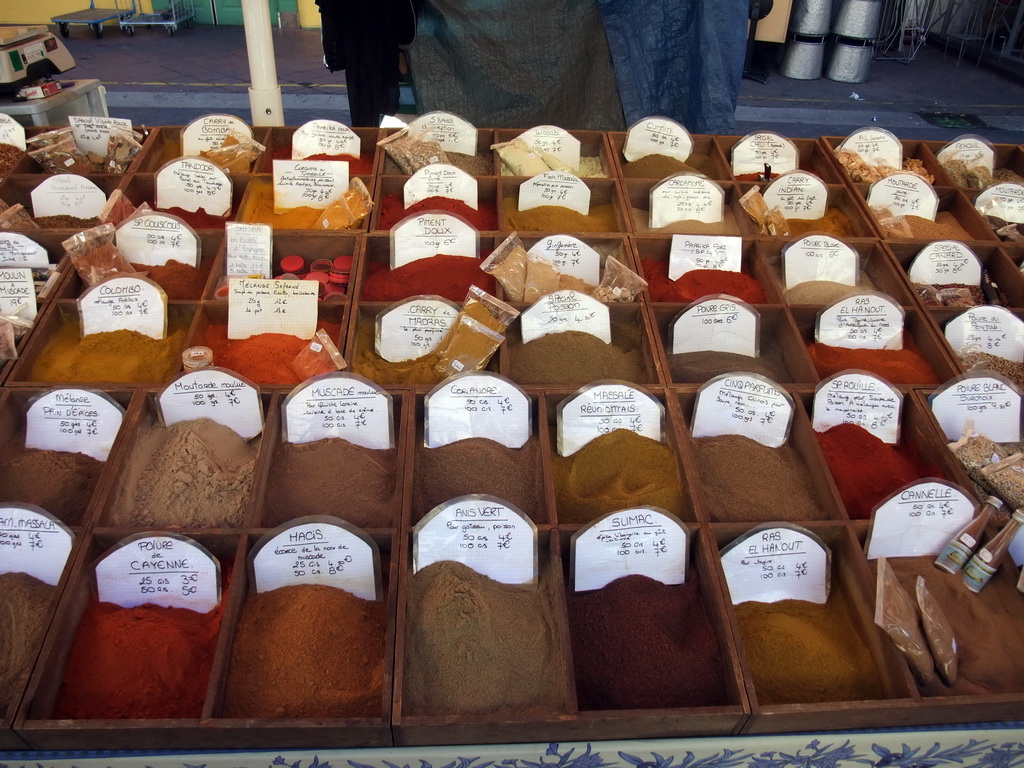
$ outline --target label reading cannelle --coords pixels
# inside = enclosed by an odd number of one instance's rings
[[[929,397],[932,412],[948,441],[957,441],[962,435],[966,421],[971,420],[974,424],[974,431],[997,443],[1021,441],[1021,393],[1009,380],[999,374],[982,371],[973,371],[955,377],[938,388]]]
[[[576,331],[590,334],[609,344],[611,343],[610,311],[607,306],[591,296],[572,290],[564,290],[544,295],[520,316],[520,328],[522,340],[524,344],[548,334],[569,331]]]
[[[845,371],[827,378],[817,386],[813,402],[812,427],[817,432],[823,432],[842,424],[854,424],[861,427],[885,443],[896,445],[899,441],[903,396],[892,384],[873,374],[860,371]]]
[[[273,160],[273,189],[275,213],[281,213],[301,207],[323,210],[342,197],[349,184],[349,161],[327,160]]]
[[[424,403],[424,443],[427,448],[437,448],[461,440],[473,438],[489,439],[510,448],[519,449],[529,440],[531,433],[531,401],[529,396],[513,382],[499,375],[487,372],[466,372],[448,378],[427,394]]]
[[[132,132],[132,121],[128,119],[99,116],[82,116],[70,115],[68,120],[73,129],[73,134],[77,147],[85,154],[91,153],[103,157],[107,156],[109,135],[112,128],[118,128],[128,132]]]
[[[25,235],[17,233],[0,231],[0,265],[33,268],[46,268],[50,266],[47,252],[44,247]]]
[[[715,377],[703,384],[697,392],[691,432],[694,438],[736,435],[747,437],[767,446],[775,448],[783,446],[788,438],[794,415],[794,404],[790,394],[765,377],[755,374],[736,372]]]
[[[859,269],[859,258],[857,252],[836,238],[825,235],[808,235],[790,243],[783,248],[782,255],[787,290],[808,281],[826,281],[852,286],[857,284]]]
[[[991,186],[981,192],[975,201],[975,207],[981,214],[997,217],[1011,223],[1024,223],[1024,183],[1016,182],[1006,182]]]
[[[232,205],[232,187],[230,179],[222,169],[211,161],[196,157],[184,157],[168,162],[158,170],[155,178],[156,194],[156,208],[163,209],[178,208],[190,212],[202,211],[211,216],[225,216],[230,214]]]
[[[867,198],[869,206],[874,209],[888,209],[893,215],[902,216],[912,215],[934,221],[937,215],[939,202],[937,194],[931,184],[918,175],[907,172],[900,172],[876,181],[870,186]]]
[[[4,556],[0,560],[0,573],[24,573],[52,586],[57,585],[64,570],[74,542],[74,535],[67,526],[51,514],[36,505],[9,503],[0,503],[0,539],[2,543]]]
[[[862,128],[850,134],[838,145],[838,149],[851,151],[857,154],[866,163],[870,165],[885,165],[891,168],[901,169],[903,162],[903,146],[899,139],[893,134],[885,129],[873,128]]]
[[[35,286],[32,270],[26,267],[14,267],[0,266],[0,315],[13,315],[18,313],[21,318],[27,320],[34,320],[37,313],[37,302]]]
[[[815,220],[824,217],[828,206],[828,191],[823,181],[812,173],[797,170],[783,174],[766,187],[763,194],[765,201],[770,208],[778,207],[786,218]]]
[[[799,151],[794,142],[777,133],[766,130],[749,134],[738,141],[732,149],[732,173],[737,176],[754,173],[759,174],[763,173],[766,165],[770,166],[772,174],[780,174],[795,170],[799,167]]]
[[[460,310],[455,303],[441,297],[428,295],[411,297],[393,304],[378,314],[375,320],[375,350],[377,355],[390,362],[399,362],[418,358],[434,351],[449,332]]]
[[[432,137],[438,142],[445,151],[472,156],[477,155],[477,130],[470,122],[449,112],[441,111],[435,111],[418,116],[409,123],[410,131],[414,133],[429,128]]]
[[[849,349],[903,349],[904,310],[889,297],[881,293],[865,291],[845,298],[824,309],[818,314],[815,331],[815,341],[829,346]]]
[[[540,240],[528,249],[528,253],[544,259],[552,263],[558,272],[576,277],[591,285],[599,285],[601,278],[601,256],[597,251],[581,240],[570,235],[551,235]]]
[[[560,456],[568,456],[574,454],[594,439],[619,429],[625,429],[658,442],[665,442],[664,428],[665,412],[663,403],[641,388],[629,384],[609,381],[589,384],[576,393],[560,402],[556,413],[557,435],[557,449]]]
[[[417,260],[432,257],[439,254],[479,258],[479,233],[469,222],[457,215],[440,211],[434,211],[408,216],[392,228],[390,237],[391,249],[390,265],[392,270]]]
[[[433,197],[440,197],[460,201],[474,210],[478,210],[478,183],[474,177],[462,170],[452,165],[438,163],[425,166],[416,171],[406,182],[403,187],[403,201],[406,209],[422,200]]]
[[[282,406],[283,422],[283,441],[296,444],[307,443],[330,438],[338,438],[371,450],[387,450],[395,447],[392,396],[379,386],[357,374],[345,372],[318,374],[297,387],[286,397]]]
[[[129,330],[160,340],[166,338],[167,318],[167,295],[157,283],[145,277],[125,276],[115,273],[85,290],[77,301],[83,336],[110,331]]]
[[[518,136],[535,150],[547,152],[568,166],[575,171],[579,171],[581,146],[579,140],[574,137],[567,131],[559,127],[550,125],[542,125],[531,128]]]
[[[718,183],[694,173],[680,173],[663,180],[653,187],[650,194],[650,228],[661,228],[680,221],[698,221],[704,223],[719,223],[723,221],[724,213],[724,191]]]
[[[754,358],[759,355],[759,330],[760,316],[756,309],[742,301],[726,295],[719,294],[707,296],[690,305],[673,319],[669,329],[671,354],[710,351],[738,354]]]
[[[23,153],[26,149],[26,137],[25,128],[12,117],[4,113],[0,113],[0,144],[9,144],[23,151]]]
[[[51,390],[41,393],[32,400],[26,414],[25,446],[31,449],[81,453],[100,461],[106,461],[123,421],[124,408],[108,394],[94,390],[65,388]]]
[[[228,222],[225,227],[226,249],[226,274],[230,276],[257,276],[268,279],[271,277],[273,231],[271,226],[266,224],[254,224],[235,222]]]
[[[217,114],[213,114],[200,117],[188,124],[181,133],[182,152],[183,156],[197,156],[204,152],[220,147],[230,132],[238,132],[250,139],[253,137],[252,130],[245,122],[231,115]]]
[[[150,211],[134,215],[117,227],[115,235],[115,245],[130,263],[155,266],[163,265],[172,260],[198,268],[201,252],[201,242],[195,230],[180,218],[169,214]]]
[[[1024,361],[1024,321],[1006,307],[985,305],[970,308],[948,321],[945,327],[945,336],[954,350],[960,350],[966,347],[976,348],[986,353],[1019,363]]]
[[[739,236],[689,235],[676,234],[672,236],[669,259],[669,278],[674,281],[691,271],[709,269],[736,272],[742,272],[742,255],[743,247],[742,240]]]
[[[238,278],[231,278],[229,282],[228,339],[245,339],[258,334],[277,333],[295,336],[301,339],[311,339],[317,330],[318,314],[318,287],[315,282],[304,280],[277,280]]]
[[[732,603],[736,605],[749,601],[769,603],[790,599],[826,604],[829,594],[831,553],[818,536],[800,526],[769,523],[757,527],[736,539],[721,550],[721,559]]]
[[[949,541],[974,517],[975,503],[962,487],[941,479],[927,479],[913,482],[896,491],[874,509],[867,550],[866,558],[930,556],[938,555]]]
[[[583,180],[569,172],[553,170],[538,174],[519,185],[518,210],[523,211],[542,206],[556,206],[572,210],[584,216],[589,214],[591,198],[591,190]]]
[[[359,157],[361,152],[361,139],[352,129],[337,121],[325,119],[315,119],[300,126],[292,135],[291,158],[295,160],[301,160],[317,155],[322,155],[334,157],[341,156]]]
[[[680,123],[665,117],[647,117],[633,124],[628,130],[623,149],[623,155],[628,162],[633,162],[646,156],[655,154],[671,157],[685,163],[692,152],[693,144],[691,134]]]
[[[73,174],[59,174],[45,179],[32,190],[30,195],[34,218],[65,215],[86,219],[97,217],[107,203],[107,197],[103,190],[88,178]]]
[[[183,373],[166,385],[157,396],[157,402],[164,426],[168,427],[180,422],[206,418],[231,429],[244,439],[255,437],[262,431],[264,422],[262,404],[258,388],[247,380],[228,370],[214,366]]]
[[[995,154],[993,146],[983,137],[971,134],[967,134],[956,138],[944,146],[936,155],[940,163],[944,165],[953,160],[961,160],[968,169],[983,165],[991,175],[995,164]]]
[[[930,243],[921,250],[910,264],[908,275],[912,283],[931,285],[952,284],[981,285],[982,264],[973,251],[969,247],[958,241],[944,240]]]

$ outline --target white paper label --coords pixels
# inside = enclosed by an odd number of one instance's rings
[[[211,216],[225,216],[230,213],[232,204],[232,188],[230,179],[220,167],[210,161],[195,157],[171,160],[158,170],[155,178],[156,192],[156,207],[160,209],[178,208],[190,212],[196,212],[201,209]]]
[[[28,305],[20,312],[20,317],[26,320],[34,320],[37,313],[37,301],[32,269],[23,267],[0,267],[0,315],[12,315],[25,305]]]
[[[649,155],[656,154],[671,157],[683,162],[687,160],[692,152],[693,144],[692,138],[687,129],[675,121],[665,117],[647,117],[633,124],[628,131],[623,149],[623,155],[627,161],[633,162]]]
[[[571,542],[571,571],[576,592],[600,589],[618,578],[633,575],[643,575],[667,585],[685,584],[689,544],[689,532],[679,519],[662,509],[654,507],[637,507],[610,513],[595,520],[573,534]]]
[[[548,152],[574,170],[579,170],[580,160],[580,141],[563,129],[552,125],[535,126],[518,136],[535,150]]]
[[[653,187],[650,194],[650,226],[656,229],[681,221],[697,221],[705,223],[721,223],[724,215],[724,191],[718,183],[697,174],[682,173],[663,180]]]
[[[786,218],[815,220],[824,217],[828,206],[828,191],[823,181],[813,174],[802,171],[794,171],[782,175],[766,187],[763,194],[765,201],[770,208],[778,207]]]
[[[767,378],[756,374],[732,373],[715,377],[700,387],[697,393],[693,416],[692,437],[697,438],[730,435],[744,436],[769,447],[779,447],[785,444],[792,423],[794,408],[792,397]]]
[[[872,165],[884,165],[898,169],[902,167],[903,161],[903,146],[899,139],[893,134],[887,130],[875,128],[864,128],[852,133],[838,145],[838,149],[848,150],[857,154],[866,163]]]
[[[541,239],[528,250],[528,254],[540,257],[552,263],[558,272],[576,277],[591,285],[599,285],[601,278],[601,257],[599,253],[581,240],[570,235],[553,235]]]
[[[505,501],[489,495],[468,495],[452,499],[434,508],[415,527],[413,533],[413,573],[441,560],[459,562],[496,581],[508,584],[538,584],[538,555],[536,526],[522,511]]]
[[[468,372],[448,378],[426,395],[424,406],[425,417],[424,438],[426,447],[435,448],[468,438],[485,438],[510,448],[520,449],[531,436],[531,399],[515,383],[499,375],[485,372]]]
[[[1024,223],[1024,184],[1020,183],[1009,182],[990,186],[979,194],[975,201],[975,207],[980,213],[997,217],[1012,223]]]
[[[433,351],[447,335],[460,311],[456,304],[440,297],[418,296],[396,303],[383,311],[376,317],[376,336],[375,350],[378,355],[389,362],[399,362],[421,357]]]
[[[308,122],[296,129],[292,136],[292,159],[301,160],[314,155],[343,156],[359,157],[361,152],[361,139],[352,129],[339,122],[325,119],[317,119]]]
[[[770,603],[791,599],[823,604],[827,602],[829,590],[830,551],[815,534],[798,526],[776,526],[770,525],[758,527],[735,540],[722,550],[721,559],[732,603],[736,605],[749,601]]]
[[[479,232],[464,219],[454,214],[438,211],[408,216],[391,229],[391,269],[395,269],[411,262],[441,254],[475,258],[479,258]]]
[[[818,315],[815,335],[816,341],[830,346],[849,349],[902,349],[904,314],[903,308],[883,294],[865,292],[848,297],[822,310]]]
[[[879,505],[873,513],[871,532],[867,548],[867,558],[892,557],[934,556],[940,553],[948,541],[974,517],[975,503],[960,486],[938,479],[915,482],[895,492]]]
[[[277,280],[234,278],[229,280],[228,339],[245,339],[262,333],[277,333],[295,336],[301,339],[311,339],[317,330],[318,314],[318,284],[312,281],[300,280]]]
[[[958,284],[979,286],[981,282],[982,264],[973,251],[961,242],[945,240],[931,243],[921,250],[911,264],[908,273],[911,282],[928,285],[945,284]]]
[[[83,336],[109,331],[130,330],[160,340],[166,338],[167,316],[167,295],[160,286],[148,278],[129,276],[119,276],[115,273],[113,277],[107,278],[86,289],[78,300],[78,305]]]
[[[342,197],[349,184],[349,161],[273,160],[273,188],[275,213],[281,213],[301,207],[323,210]]]
[[[978,347],[981,351],[1019,363],[1024,361],[1024,322],[1010,310],[1000,306],[980,306],[969,308],[948,322],[945,327],[945,336],[955,352],[966,347]]]
[[[298,386],[286,397],[282,406],[283,420],[283,441],[296,444],[307,443],[329,438],[339,438],[370,450],[387,450],[395,447],[392,396],[376,384],[358,375],[345,372],[336,372],[315,376]]]
[[[557,411],[557,449],[560,456],[568,456],[574,454],[596,438],[619,429],[625,429],[658,442],[665,442],[664,428],[665,412],[664,405],[649,393],[639,388],[626,384],[608,382],[587,385],[578,392],[559,403]]]
[[[471,123],[451,113],[442,111],[435,111],[418,116],[409,123],[410,130],[414,132],[429,128],[432,136],[441,146],[446,151],[472,156],[477,155],[477,130]]]
[[[4,113],[0,113],[0,144],[8,144],[14,146],[23,151],[26,151],[26,139],[25,128],[12,117]]]
[[[590,334],[609,344],[611,343],[610,311],[608,307],[589,295],[570,290],[552,292],[542,297],[520,315],[521,338],[524,344],[548,334],[569,331],[577,331]]]
[[[121,224],[115,233],[115,244],[130,263],[156,266],[163,265],[172,260],[198,268],[201,252],[201,242],[195,231],[180,218],[160,212],[147,212],[133,216]]]
[[[990,174],[994,171],[995,154],[992,145],[986,140],[979,136],[971,135],[964,135],[957,138],[945,145],[937,154],[937,158],[942,165],[954,159],[963,161],[968,168],[984,166]]]
[[[36,505],[3,503],[0,507],[0,573],[24,573],[52,586],[57,585],[64,570],[74,542],[74,536],[70,529],[51,514]],[[45,606],[36,606],[41,610]]]
[[[742,301],[719,294],[702,298],[677,315],[670,327],[670,354],[711,351],[744,355],[753,358],[759,355],[759,327],[760,315],[754,308]]]
[[[584,181],[570,172],[554,170],[541,173],[523,182],[519,187],[518,210],[523,211],[542,206],[558,206],[572,210],[583,215],[589,215],[591,191]]]
[[[0,232],[0,265],[33,268],[46,268],[50,266],[47,252],[44,247],[25,235],[11,232]]]
[[[975,431],[997,443],[1021,441],[1021,395],[1008,380],[997,374],[990,374],[980,371],[960,375],[938,388],[929,398],[933,415],[949,441],[955,441],[960,438],[967,420],[973,420]]]
[[[94,182],[80,175],[68,174],[60,174],[46,178],[30,192],[33,216],[37,218],[46,216],[67,215],[87,219],[98,216],[107,202],[107,195]]]
[[[817,432],[823,432],[841,424],[853,424],[861,427],[885,443],[894,445],[899,442],[903,397],[895,387],[879,377],[866,372],[844,372],[825,379],[817,386],[813,402],[812,427]]]
[[[294,520],[264,536],[256,543],[250,556],[255,592],[261,593],[293,585],[322,585],[342,589],[363,600],[378,601],[383,597],[378,549],[374,541],[358,528],[340,519],[324,517],[308,518]]]
[[[747,135],[735,144],[732,151],[732,173],[738,176],[753,173],[763,174],[765,164],[770,165],[772,174],[780,174],[797,169],[799,165],[799,152],[795,144],[787,138],[771,131],[762,131]]]
[[[791,289],[805,282],[814,281],[827,281],[852,286],[857,284],[859,265],[858,253],[849,246],[834,238],[824,235],[809,235],[793,242],[784,247],[782,253],[786,285],[786,289]]]
[[[433,197],[440,197],[460,201],[474,210],[478,210],[478,183],[474,177],[455,166],[444,164],[431,164],[417,170],[405,183],[403,189],[404,207],[407,208],[422,200]]]
[[[51,390],[41,394],[33,400],[26,413],[26,427],[25,446],[32,449],[82,453],[100,461],[106,461],[122,424],[124,409],[106,393],[91,390],[66,388]]]
[[[267,279],[271,278],[272,252],[272,243],[273,231],[271,226],[266,224],[250,224],[234,222],[228,222],[225,227],[226,247],[226,274],[230,276],[259,276]]]
[[[156,397],[164,425],[168,427],[183,421],[206,418],[231,429],[246,440],[257,436],[263,430],[263,414],[259,391],[253,384],[226,369],[210,367],[183,373],[167,385]]]
[[[687,235],[677,234],[672,236],[669,260],[669,278],[674,281],[690,271],[708,269],[737,272],[742,272],[742,238],[734,236],[699,235]]]
[[[920,176],[907,172],[901,172],[881,179],[873,183],[869,189],[867,199],[870,207],[890,210],[895,215],[913,215],[934,221],[938,211],[939,200],[934,188]]]
[[[181,133],[182,152],[183,156],[197,156],[204,152],[220,147],[229,132],[236,131],[251,139],[253,137],[252,130],[247,124],[238,118],[230,115],[212,114],[200,117],[188,124]]]
[[[76,145],[80,151],[87,154],[92,153],[105,157],[107,154],[110,129],[116,127],[132,132],[132,121],[128,119],[97,116],[82,116],[70,115],[68,120],[73,129],[73,133]]]

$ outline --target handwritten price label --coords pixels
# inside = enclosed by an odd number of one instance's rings
[[[542,206],[558,206],[572,210],[583,215],[589,215],[591,191],[584,181],[571,173],[563,171],[548,171],[539,174],[522,183],[519,188],[518,209],[523,211]]]
[[[451,301],[435,296],[416,296],[392,305],[380,313],[376,319],[375,351],[380,357],[392,363],[421,357],[433,351],[447,335],[459,312],[459,307]]]
[[[56,587],[65,568],[74,540],[74,535],[69,528],[51,514],[36,505],[3,503],[0,507],[0,539],[3,543],[4,556],[0,561],[0,573],[24,573]]]
[[[106,156],[108,148],[108,142],[111,128],[119,128],[129,132],[132,132],[132,121],[128,119],[99,116],[78,116],[72,115],[67,118],[73,129],[73,133],[76,145],[84,153],[92,153],[102,156]]]
[[[823,181],[815,175],[804,171],[792,171],[781,175],[764,189],[764,198],[769,208],[778,207],[786,218],[805,219],[819,219],[824,217],[828,204],[828,191]]]
[[[591,285],[600,284],[601,255],[582,240],[569,235],[553,235],[541,239],[528,250],[528,254],[538,256],[552,263],[560,273],[571,275],[578,278]]]
[[[0,232],[0,265],[33,268],[47,268],[49,264],[48,254],[44,247],[25,235],[11,232]]]
[[[418,116],[410,122],[410,129],[414,132],[425,129],[429,129],[431,135],[440,145],[446,151],[472,156],[477,154],[477,131],[473,124],[451,113],[443,111],[435,111]]]
[[[201,252],[201,242],[197,234],[188,224],[178,217],[158,212],[148,212],[133,216],[119,226],[115,235],[115,244],[130,263],[156,266],[163,265],[172,260],[198,268]]]
[[[88,288],[78,300],[83,336],[117,330],[131,330],[158,340],[166,338],[167,316],[167,295],[158,284],[147,278],[131,276],[119,276],[115,274]]]
[[[943,480],[930,479],[911,483],[896,491],[878,505],[873,514],[870,536],[867,547],[867,558],[930,556],[938,555],[950,539],[974,517],[975,503],[962,487]]]
[[[859,272],[859,258],[857,252],[839,240],[825,235],[809,235],[788,244],[783,248],[782,255],[787,290],[805,282],[812,281],[827,281],[852,286],[856,285]]]
[[[280,213],[302,207],[323,210],[342,197],[349,184],[349,162],[343,161],[273,160],[273,173],[274,211]]]
[[[207,160],[195,156],[170,161],[160,168],[155,176],[156,196],[156,207],[162,209],[177,208],[194,213],[201,209],[211,216],[225,216],[230,214],[232,206],[232,186],[229,177],[219,166]]]
[[[659,228],[681,221],[698,221],[706,223],[719,223],[723,221],[724,213],[724,191],[718,183],[697,174],[681,173],[663,180],[652,189],[650,194],[651,228]]]
[[[548,152],[575,171],[579,171],[581,145],[579,140],[574,137],[567,131],[559,127],[550,125],[541,125],[529,129],[518,136],[535,150]]]
[[[815,335],[816,341],[830,346],[851,349],[903,349],[904,309],[882,293],[865,292],[845,298],[821,311],[818,316]]]
[[[693,144],[692,137],[685,127],[673,120],[663,117],[647,117],[633,124],[628,130],[623,150],[623,155],[627,161],[632,162],[653,154],[668,156],[683,162],[687,160],[692,152]]]
[[[188,124],[181,133],[182,151],[183,156],[197,156],[204,152],[220,147],[229,132],[237,132],[250,139],[253,137],[252,130],[247,124],[238,118],[231,115],[217,114],[213,114],[200,117]]]
[[[638,387],[614,383],[595,383],[584,387],[576,394],[562,401],[557,408],[557,446],[559,455],[564,456],[572,455],[596,438],[618,429],[625,429],[658,442],[664,442],[664,405],[649,393]]]
[[[732,542],[721,551],[721,559],[733,605],[749,601],[770,603],[790,599],[807,601],[820,604],[828,602],[831,553],[818,536],[796,525],[784,526],[767,524],[755,528]]]
[[[25,128],[12,117],[4,113],[0,113],[0,144],[8,144],[16,147],[24,152],[26,149],[26,137]]]
[[[954,159],[960,160],[969,167],[984,166],[990,174],[994,171],[995,157],[994,149],[990,142],[979,136],[969,134],[958,137],[943,147],[937,154],[937,158],[942,165]]]
[[[252,383],[225,369],[211,367],[183,373],[163,388],[157,396],[157,403],[165,426],[169,427],[179,422],[207,418],[231,429],[246,440],[259,434],[263,428],[263,411],[259,391]]]
[[[697,235],[672,235],[669,263],[669,278],[674,281],[690,271],[708,269],[736,272],[742,272],[742,238],[733,236]]]
[[[304,339],[311,339],[316,332],[318,313],[318,294],[316,282],[302,280],[290,281],[240,278],[231,278],[229,285],[228,339],[243,339],[263,333],[281,333]]]
[[[894,386],[877,376],[866,372],[842,372],[821,382],[816,389],[813,403],[812,426],[815,431],[824,432],[835,426],[848,423],[860,426],[885,443],[894,445],[899,442],[903,396]]]
[[[46,178],[30,192],[33,213],[35,217],[66,215],[87,219],[97,217],[107,202],[106,193],[92,181],[82,176],[71,174],[60,174]]]
[[[911,282],[929,285],[952,283],[977,286],[981,283],[982,264],[974,252],[969,247],[958,241],[944,240],[931,243],[923,248],[914,259],[908,271]]]
[[[725,295],[718,294],[706,297],[692,304],[676,316],[670,326],[670,344],[671,354],[679,354],[704,351],[714,351],[738,354],[756,358],[759,352],[759,335],[760,315],[754,308],[744,302]]]
[[[880,164],[895,168],[901,168],[903,163],[903,145],[897,137],[887,130],[875,128],[862,128],[852,133],[838,145],[838,149],[851,151],[859,155],[864,162],[874,166]]]
[[[478,210],[478,183],[471,175],[452,165],[438,163],[425,166],[414,173],[403,186],[404,207],[408,208],[416,203],[428,198],[437,197],[461,201],[474,210]]]
[[[376,384],[358,375],[345,372],[337,372],[315,376],[292,391],[283,403],[283,440],[290,443],[301,444],[328,438],[340,438],[359,446],[374,450],[388,450],[395,446],[392,396]]]
[[[902,172],[891,175],[873,183],[868,192],[868,203],[871,208],[889,209],[895,215],[913,215],[934,221],[938,211],[938,197],[933,187],[921,177],[909,172]]]
[[[970,308],[948,322],[945,328],[945,335],[954,351],[969,347],[978,347],[981,351],[1018,363],[1024,360],[1024,321],[1011,311],[1001,306],[981,306]]]
[[[937,389],[929,398],[932,412],[948,440],[954,441],[960,438],[967,420],[973,420],[975,431],[996,442],[1018,442],[1021,438],[1021,393],[1009,380],[999,374],[976,371],[957,376]]]
[[[441,254],[479,258],[479,233],[469,222],[458,215],[437,211],[408,216],[391,229],[391,269],[395,269],[417,260],[428,258]]]
[[[425,396],[424,441],[427,448],[437,448],[460,440],[472,438],[485,438],[515,449],[521,448],[531,436],[531,401],[529,396],[513,382],[499,375],[485,372],[468,372],[448,378]]]
[[[106,393],[83,389],[56,389],[39,394],[31,403],[26,414],[26,432],[25,443],[27,448],[82,453],[100,461],[106,461],[123,421],[124,408]]]
[[[735,373],[722,375],[711,379],[698,390],[693,416],[692,433],[694,438],[728,435],[742,435],[770,447],[779,447],[786,443],[793,418],[794,408],[792,397],[773,382],[762,376],[751,374]]]
[[[777,133],[769,131],[762,131],[749,134],[738,141],[734,146],[732,152],[732,172],[738,176],[753,173],[763,173],[765,164],[770,166],[773,173],[780,174],[795,170],[799,167],[799,150],[791,140]]]
[[[548,334],[569,331],[576,331],[588,333],[599,338],[607,344],[611,343],[610,313],[608,307],[589,295],[572,291],[558,291],[543,296],[521,315],[521,336],[524,344]]]
[[[345,156],[359,157],[361,152],[361,139],[352,129],[337,121],[322,119],[317,119],[308,122],[296,129],[292,136],[292,160],[302,160],[314,155]]]
[[[0,266],[0,315],[12,315],[21,310],[20,316],[26,320],[34,320],[37,313],[37,300],[34,279],[31,269],[23,267],[6,267]]]

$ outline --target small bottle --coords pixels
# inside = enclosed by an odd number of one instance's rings
[[[993,511],[1004,508],[1003,502],[995,496],[988,496],[977,516],[956,534],[946,545],[937,557],[934,563],[936,567],[949,573],[957,573],[963,568],[973,555],[979,544]]]
[[[975,554],[963,569],[963,579],[965,586],[973,592],[977,593],[985,586],[996,572],[1001,562],[1007,553],[1012,542],[1024,522],[1024,509],[1015,509],[1010,521],[983,547]]]
[[[183,351],[182,356],[183,368],[187,371],[192,371],[211,366],[213,363],[213,352],[211,348],[203,346],[192,346]]]

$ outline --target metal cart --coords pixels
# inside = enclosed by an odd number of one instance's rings
[[[167,8],[160,12],[148,13],[135,13],[120,18],[120,28],[130,36],[134,35],[135,26],[163,26],[169,36],[174,36],[179,24],[184,23],[187,27],[194,16],[193,0],[170,0]]]
[[[91,28],[96,38],[101,38],[103,34],[103,26],[104,22],[115,19],[120,19],[136,13],[135,0],[115,0],[113,8],[95,8],[95,0],[90,0],[90,5],[88,9],[69,13],[62,16],[52,17],[50,21],[57,25],[61,36],[66,38],[70,35],[70,24],[86,24]]]

